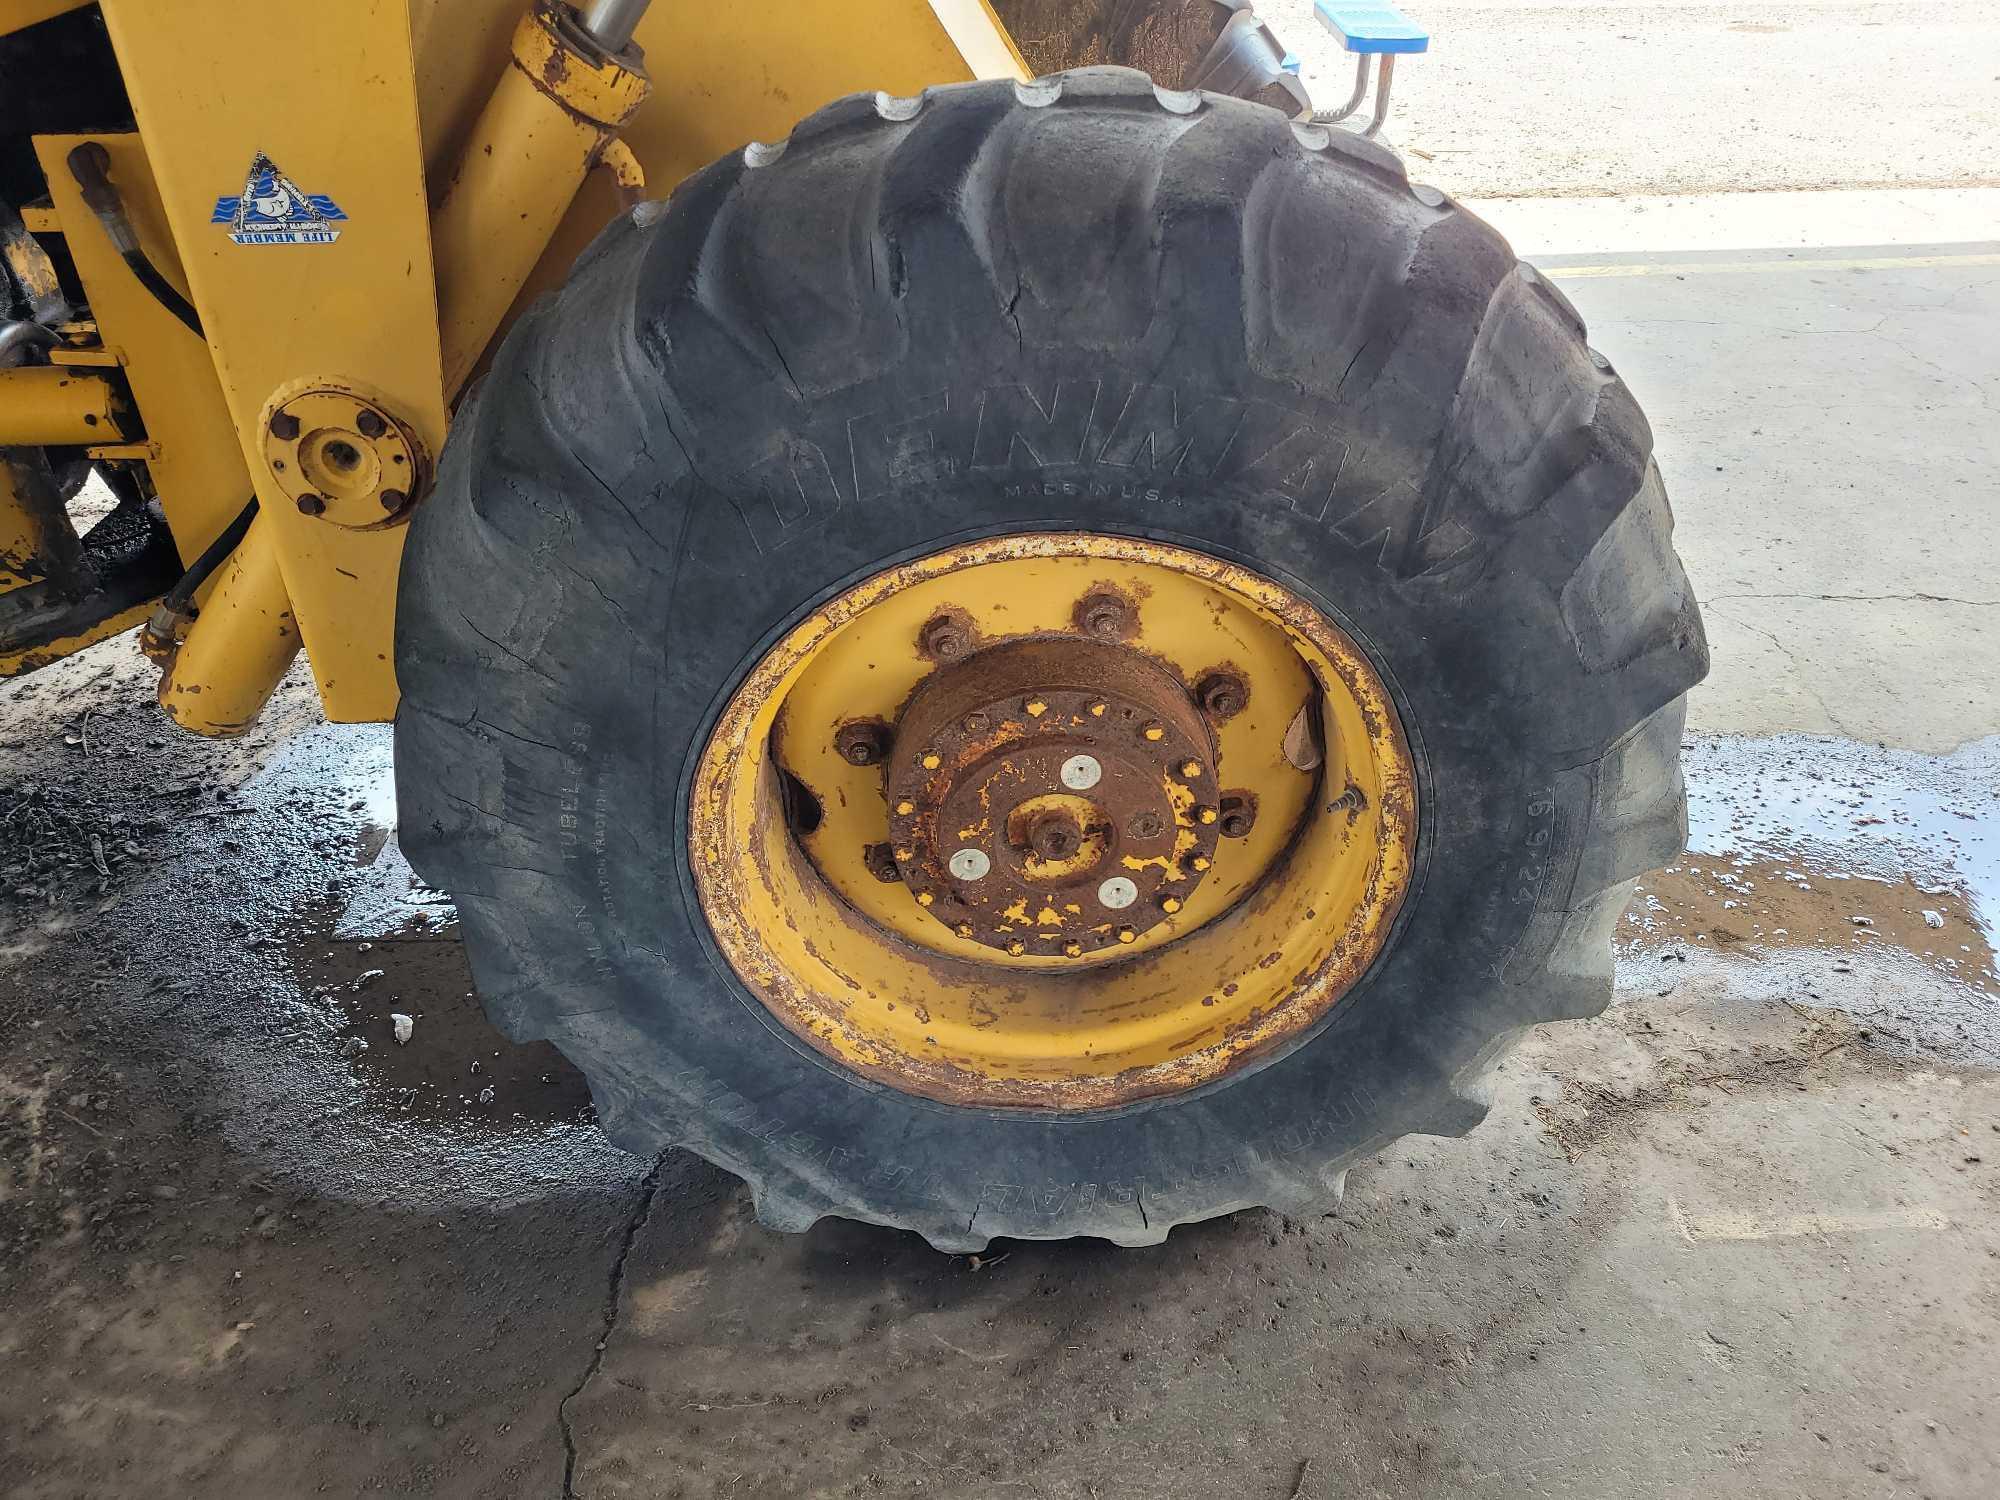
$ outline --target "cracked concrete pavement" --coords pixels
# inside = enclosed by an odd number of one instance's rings
[[[512,1496],[1412,1497],[1429,1495],[1983,1497],[2000,1491],[1991,1415],[2000,1383],[2000,1048],[1993,947],[2000,921],[1999,505],[2000,189],[1991,187],[2000,24],[1985,5],[1770,4],[1724,8],[1549,2],[1428,7],[1440,50],[1405,70],[1398,116],[1418,174],[1472,199],[1567,292],[1648,411],[1717,660],[1689,723],[1694,852],[1641,886],[1620,936],[1617,1000],[1602,1018],[1539,1030],[1496,1076],[1489,1120],[1464,1141],[1406,1139],[1355,1169],[1339,1209],[1308,1221],[1254,1213],[1181,1231],[1154,1251],[1006,1243],[969,1258],[851,1223],[769,1235],[731,1179],[682,1154],[638,1162],[604,1146],[577,1076],[548,1048],[507,1045],[479,1016],[447,900],[412,886],[393,839],[385,732],[323,724],[301,675],[247,741],[194,744],[161,725],[129,641],[0,689],[0,856],[29,855],[31,897],[0,890],[0,1488],[11,1497],[351,1493]],[[415,1015],[411,1044],[393,1042],[390,1013]],[[1890,103],[1854,126],[1864,88]]]

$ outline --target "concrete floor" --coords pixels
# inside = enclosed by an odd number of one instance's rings
[[[1691,705],[1691,728],[1740,735],[1798,729],[1941,753],[1994,730],[2000,670],[2000,324],[2000,189],[1572,203],[1498,202],[1477,205],[1563,287],[1648,412],[1678,522],[1677,543],[1702,601],[1717,666]]]
[[[1927,191],[1490,201],[1482,208],[1561,283],[1648,409],[1717,658],[1687,742],[1695,851],[1639,891],[1620,937],[1617,1003],[1602,1018],[1539,1030],[1500,1071],[1490,1119],[1464,1142],[1408,1139],[1354,1170],[1339,1211],[1307,1222],[1257,1213],[1178,1232],[1156,1251],[1018,1244],[947,1258],[904,1236],[830,1221],[797,1238],[760,1230],[733,1182],[692,1159],[634,1162],[601,1143],[576,1077],[548,1049],[508,1047],[478,1015],[446,902],[411,886],[389,828],[387,733],[321,724],[301,678],[247,742],[189,743],[158,722],[146,664],[122,641],[0,690],[1,856],[69,851],[31,899],[0,891],[0,1491],[12,1497],[272,1495],[1194,1497],[1662,1496],[1983,1497],[2000,1493],[2000,1023],[2000,681],[1994,625],[2000,214],[1960,136],[1852,140],[1829,127],[1786,182],[1860,184],[1882,169]],[[1937,34],[1874,5],[1549,7],[1448,7],[1492,100],[1521,84],[1510,58],[1574,19],[1643,36],[1647,58],[1760,47],[1756,94],[1832,121],[1859,30],[1895,37],[1873,79],[1909,79],[1919,121],[1947,113],[1991,148],[1989,8],[1939,5]],[[1598,138],[1469,130],[1482,155],[1429,175],[1456,192],[1582,191],[1594,149],[1629,194],[1664,185],[1678,93]],[[1742,113],[1762,154],[1730,139],[1704,188],[1754,186],[1732,163],[1782,156],[1780,125]],[[1622,61],[1576,86],[1636,98],[1650,70]],[[391,1011],[417,1016],[410,1047],[389,1040]]]

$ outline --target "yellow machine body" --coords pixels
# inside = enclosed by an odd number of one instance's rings
[[[100,0],[136,130],[34,138],[50,197],[21,209],[30,232],[63,242],[90,309],[39,366],[0,370],[0,452],[29,448],[140,467],[185,564],[201,556],[254,496],[258,511],[227,562],[204,580],[193,604],[148,645],[165,662],[160,701],[183,728],[219,735],[247,728],[302,645],[330,719],[376,721],[394,714],[393,625],[405,525],[446,437],[452,400],[523,303],[562,280],[579,250],[641,190],[656,198],[705,162],[756,139],[781,139],[799,117],[836,96],[870,88],[902,93],[975,77],[1026,76],[1020,57],[986,0],[797,0],[782,6],[653,5],[620,53],[594,48],[575,12],[544,0],[263,0],[253,21],[232,0]],[[140,253],[198,314],[201,337],[138,280],[68,165],[73,150],[100,144]],[[313,206],[305,230],[272,235],[231,214],[260,181]],[[139,621],[147,610],[131,607],[67,639],[0,656],[0,673],[19,672]],[[79,7],[63,0],[0,0],[0,36]],[[32,533],[30,509],[12,480],[0,485],[0,536]],[[284,66],[268,66],[271,38],[284,38]],[[0,573],[0,594],[35,579]]]

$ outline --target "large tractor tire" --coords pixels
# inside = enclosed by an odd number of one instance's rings
[[[1607,1004],[1611,935],[1634,879],[1683,847],[1682,699],[1708,662],[1642,415],[1568,303],[1487,227],[1370,143],[1237,100],[1157,90],[1141,73],[1100,70],[840,101],[620,219],[512,332],[455,424],[436,492],[415,520],[401,588],[397,746],[403,842],[418,871],[454,894],[484,1004],[509,1036],[550,1039],[587,1074],[605,1131],[634,1153],[681,1146],[747,1179],[765,1224],[796,1231],[829,1214],[906,1228],[953,1252],[1002,1236],[1156,1243],[1175,1225],[1255,1205],[1305,1212],[1336,1200],[1347,1166],[1403,1133],[1461,1134],[1482,1117],[1481,1075],[1522,1028]]]

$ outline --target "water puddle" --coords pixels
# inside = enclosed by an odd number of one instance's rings
[[[177,861],[200,866],[204,840],[225,832],[241,875],[230,884],[227,914],[251,994],[234,999],[223,1022],[206,1030],[207,1061],[224,1072],[259,1155],[337,1195],[406,1194],[419,1186],[440,1201],[526,1197],[585,1181],[619,1181],[644,1168],[603,1141],[581,1076],[547,1043],[511,1043],[488,1022],[476,997],[449,898],[419,883],[395,845],[391,731],[386,726],[318,725],[293,736],[227,800],[226,827],[191,838]],[[195,948],[213,940],[211,912],[173,935]],[[258,880],[241,853],[254,850],[277,878]],[[408,1018],[408,1040],[397,1040],[397,1016]],[[197,1001],[223,1005],[223,996],[202,994]]]
[[[1789,736],[1766,739],[1701,738],[1690,741],[1683,752],[1689,799],[1689,851],[1679,862],[1640,881],[1620,932],[1625,967],[1642,957],[1694,968],[1666,969],[1637,982],[1662,984],[1731,956],[1756,962],[1731,966],[1731,985],[1748,996],[1781,997],[1877,1020],[1886,1036],[1918,1050],[1962,1051],[2000,1062],[2000,973],[1994,953],[2000,926],[2000,739],[1979,741],[1945,757],[1875,748],[1833,738]]]

